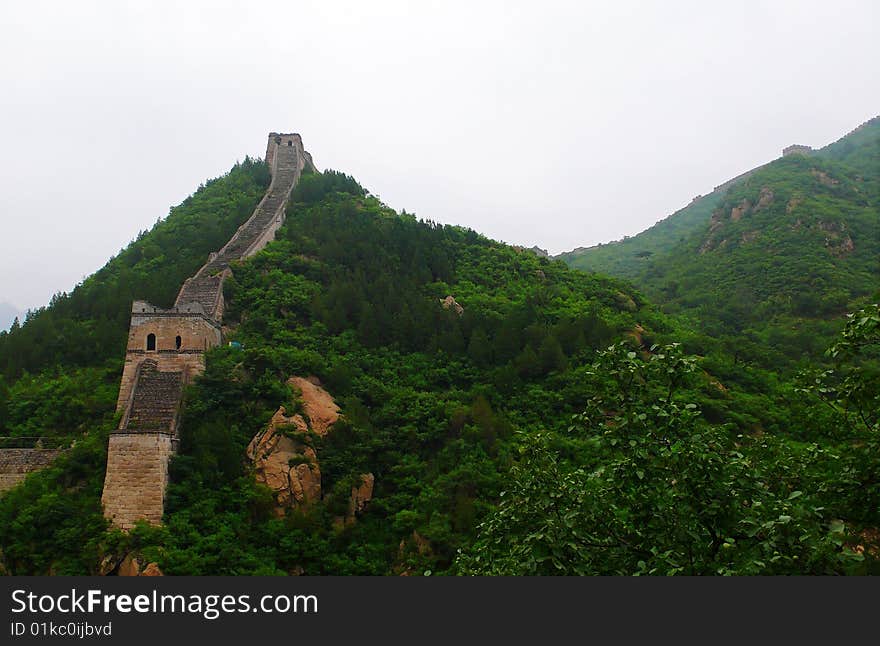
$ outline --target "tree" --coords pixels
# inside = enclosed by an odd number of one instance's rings
[[[696,370],[696,358],[685,356],[678,345],[655,347],[644,357],[621,343],[599,354],[589,386],[593,394],[585,411],[575,417],[570,431],[582,444],[586,460],[575,463],[560,458],[558,447],[564,440],[544,432],[521,436],[520,461],[510,472],[511,484],[497,508],[480,527],[476,543],[458,556],[459,571],[468,574],[661,574],[822,573],[839,571],[848,553],[839,549],[839,527],[824,523],[820,508],[798,480],[804,456],[793,456],[783,445],[767,440],[753,441],[705,423],[696,405],[685,400],[679,392]]]
[[[842,446],[838,486],[837,511],[850,521],[874,527],[880,522],[880,458],[880,385],[880,305],[875,304],[849,315],[842,336],[827,352],[834,364],[828,369],[801,372],[800,378],[805,385],[800,392],[814,396],[830,409],[838,427],[843,429],[846,441]]]

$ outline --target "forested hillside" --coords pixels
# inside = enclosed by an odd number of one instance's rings
[[[813,154],[787,156],[762,167],[723,192],[711,194],[632,239],[562,256],[568,264],[582,269],[601,270],[630,279],[667,312],[681,314],[691,327],[722,340],[732,355],[771,369],[805,360],[816,361],[841,327],[844,314],[878,297],[880,277],[880,119],[873,119],[846,137]]]
[[[3,339],[0,356],[7,368],[5,434],[77,437],[77,444],[54,464],[0,498],[0,566],[12,574],[102,573],[128,553],[157,564],[165,574],[637,574],[850,573],[874,571],[880,488],[876,456],[878,312],[870,309],[851,319],[831,369],[791,383],[758,366],[744,365],[706,334],[673,321],[622,280],[587,273],[487,239],[470,229],[436,224],[390,210],[349,176],[329,171],[302,176],[275,241],[235,269],[226,284],[228,345],[208,352],[206,373],[189,388],[162,528],[140,526],[128,535],[108,528],[99,505],[119,362],[109,351],[91,361],[62,346],[45,356],[27,346],[30,322]],[[272,490],[257,481],[247,447],[279,408],[308,417],[301,397],[286,384],[294,375],[321,383],[343,414],[326,435],[283,427],[279,431],[310,449],[289,461],[292,468],[317,459],[323,496],[316,504],[280,508]],[[188,207],[213,194],[233,222],[258,200],[265,167],[251,162],[200,190]],[[156,249],[150,259],[176,257],[183,277],[204,259],[206,246],[181,247],[158,232],[183,226],[187,203],[132,246]],[[105,314],[103,295],[74,316],[56,301],[42,315],[60,329],[84,330],[85,339]],[[142,266],[144,283],[102,281],[129,295],[167,304],[179,282],[162,293],[141,292],[153,274]],[[369,502],[355,507],[349,494],[365,472],[376,479]],[[17,365],[11,349],[37,357]],[[120,272],[117,258],[95,277]],[[123,318],[106,333],[125,335]]]
[[[690,204],[635,236],[626,238],[622,240],[587,248],[581,248],[555,256],[573,268],[597,273],[621,277],[633,281],[638,280],[642,273],[645,265],[649,263],[654,255],[665,251],[686,239],[695,230],[707,224],[713,211],[717,208],[725,193],[726,187],[704,196],[696,197]]]
[[[0,333],[0,436],[54,437],[73,438],[113,412],[126,342],[132,301],[139,298],[165,308],[171,306],[182,282],[199,268],[211,251],[216,251],[251,214],[271,181],[267,166],[261,161],[246,159],[224,176],[207,182],[149,231],[143,233],[98,271],[67,294],[57,294],[49,305],[29,313],[22,325]]]

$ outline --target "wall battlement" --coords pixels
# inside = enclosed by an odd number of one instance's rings
[[[195,275],[185,281],[172,308],[162,309],[144,301],[134,301],[125,361],[117,403],[117,412],[123,413],[118,429],[111,434],[102,502],[106,516],[117,526],[128,531],[139,518],[154,524],[160,523],[164,510],[164,494],[168,481],[168,463],[176,448],[180,408],[184,387],[205,370],[205,351],[222,344],[223,280],[232,273],[231,264],[255,254],[271,241],[284,219],[284,212],[292,190],[304,169],[313,167],[311,156],[304,150],[300,134],[269,133],[266,157],[272,176],[271,184],[255,211],[220,250],[212,254]]]

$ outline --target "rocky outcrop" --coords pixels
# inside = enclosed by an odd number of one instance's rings
[[[852,252],[855,247],[854,243],[844,223],[826,222],[820,221],[816,226],[824,235],[824,245],[833,256],[842,257]]]
[[[349,508],[349,515],[352,519],[356,516],[364,512],[368,504],[372,499],[375,480],[373,473],[369,473],[360,475],[360,485],[352,487]]]
[[[334,520],[334,526],[339,531],[354,524],[359,516],[365,512],[369,503],[372,499],[375,480],[373,473],[366,473],[359,476],[358,483],[352,486],[349,498],[347,510],[344,516],[337,516]]]
[[[819,181],[819,183],[827,187],[833,187],[839,185],[840,181],[832,177],[825,172],[817,169],[811,169],[810,173]]]
[[[455,311],[457,315],[461,316],[464,312],[464,308],[458,303],[452,295],[448,295],[445,299],[440,299],[440,303],[443,308],[447,310],[451,309]]]
[[[298,393],[303,405],[305,414],[312,430],[320,435],[326,434],[330,428],[338,419],[340,410],[330,394],[322,388],[319,380],[315,377],[304,378],[293,377],[287,381]]]
[[[252,461],[256,481],[268,487],[273,493],[275,501],[275,513],[282,517],[288,509],[307,508],[321,499],[321,476],[316,454],[308,439],[309,427],[301,414],[287,416],[285,408],[281,406],[272,418],[267,428],[253,438],[247,449],[247,457]]]
[[[434,554],[430,541],[414,530],[410,536],[401,539],[395,563],[392,567],[392,572],[401,576],[410,576],[423,574],[415,570],[411,564],[407,564],[407,561],[416,561],[433,558]]]
[[[719,209],[712,213],[706,239],[702,243],[698,251],[701,256],[714,248],[715,236],[716,232],[721,228],[724,222],[724,211]]]
[[[618,291],[614,294],[618,308],[624,311],[633,312],[637,311],[638,307],[637,305],[631,296],[620,291]]]
[[[644,345],[643,335],[646,333],[645,328],[640,325],[641,324],[636,323],[633,328],[629,331],[625,332],[624,334],[633,340],[638,347],[643,347]]]
[[[257,434],[249,444],[246,453],[253,465],[256,480],[273,491],[276,515],[282,516],[290,509],[306,509],[322,499],[321,474],[317,456],[311,444],[311,433],[324,436],[339,418],[339,409],[330,394],[320,386],[316,378],[294,377],[287,381],[297,393],[302,404],[302,412],[288,416],[284,406],[279,407],[265,430]],[[372,481],[369,488],[370,497],[372,493]]]
[[[754,209],[756,212],[761,210],[772,204],[774,197],[774,193],[769,187],[765,186],[760,190],[759,197]]]
[[[99,574],[103,576],[124,576],[128,577],[139,576],[165,576],[156,562],[149,562],[144,566],[136,552],[129,552],[122,557],[115,555],[109,555],[104,558],[99,569]]]
[[[730,216],[730,220],[734,222],[738,221],[751,210],[751,202],[747,199],[743,199],[741,203],[731,209]]]
[[[157,563],[153,562],[148,564],[140,573],[139,576],[164,576],[163,572],[162,572]]]

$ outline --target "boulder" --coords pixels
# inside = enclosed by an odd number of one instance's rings
[[[164,576],[163,572],[162,572],[157,563],[153,562],[147,565],[140,574],[140,576]]]
[[[457,315],[461,316],[464,312],[464,308],[458,303],[452,295],[448,295],[445,299],[440,299],[440,302],[443,308],[448,310],[453,309]]]
[[[287,381],[300,395],[303,405],[305,414],[308,419],[311,430],[320,435],[324,436],[339,417],[339,408],[329,393],[321,387],[319,379],[313,377],[305,378],[293,377]]]
[[[291,508],[305,508],[321,499],[321,474],[314,449],[307,444],[308,425],[303,417],[297,413],[289,418],[283,405],[271,419],[268,427],[253,438],[247,449],[247,456],[253,464],[256,481],[267,486],[274,494],[277,515],[282,516]]]

